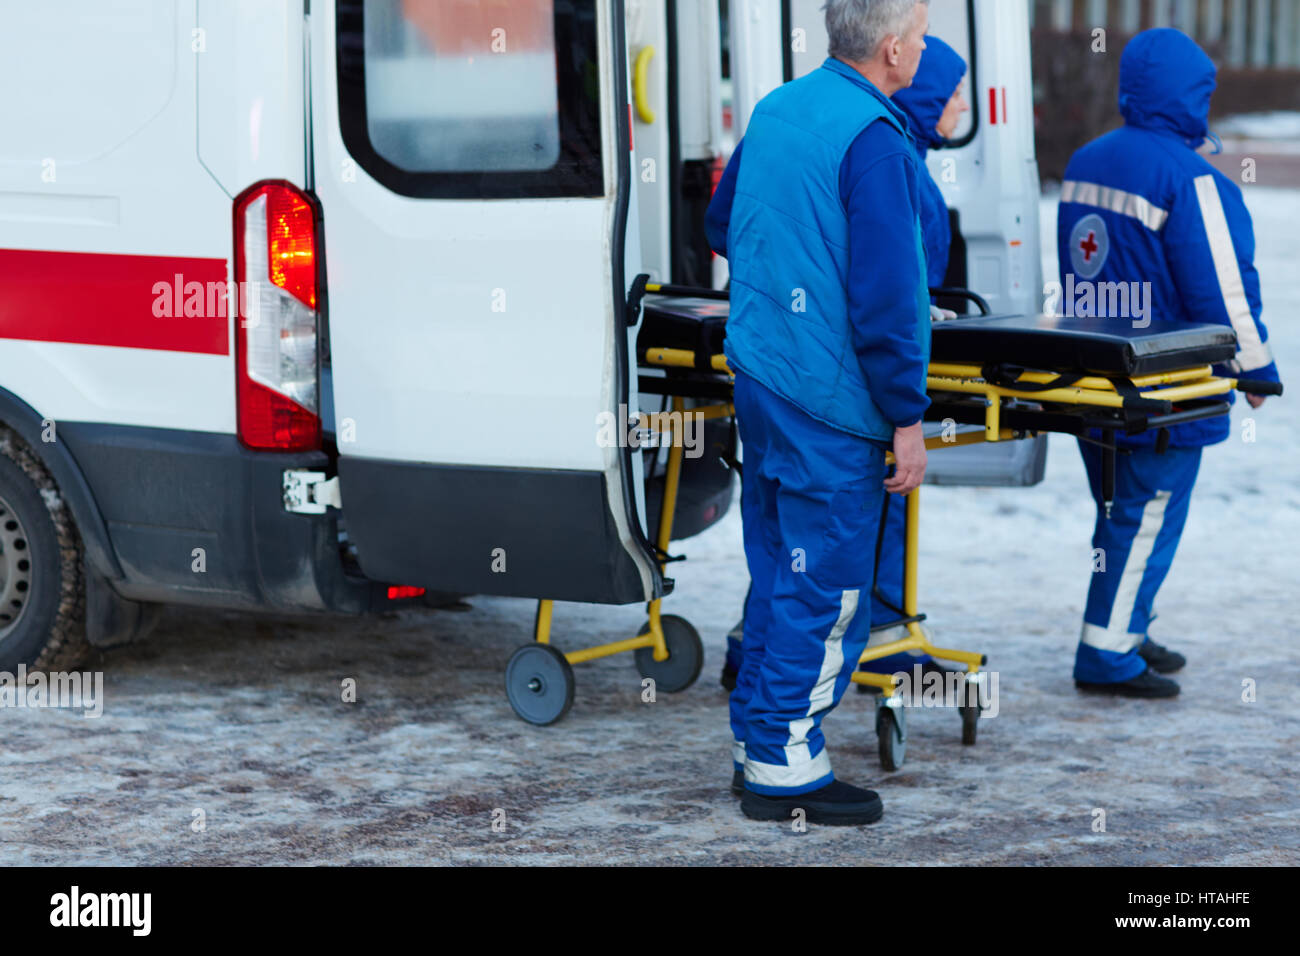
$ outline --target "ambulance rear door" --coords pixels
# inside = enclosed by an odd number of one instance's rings
[[[648,600],[664,589],[635,510],[637,472],[627,440],[630,333],[625,304],[639,256],[630,193],[628,92],[622,2],[614,0],[312,0],[309,17],[314,188],[323,209],[329,351],[343,523],[363,571],[372,579],[449,591],[620,603]]]

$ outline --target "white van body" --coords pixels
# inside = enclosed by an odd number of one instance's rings
[[[8,95],[0,110],[0,421],[49,477],[35,479],[72,518],[88,581],[114,612],[111,626],[87,614],[91,644],[121,639],[140,602],[351,612],[372,608],[388,586],[624,603],[660,597],[668,587],[647,541],[642,453],[599,439],[602,418],[623,422],[637,415],[636,365],[626,291],[643,268],[633,177],[624,4],[607,0],[539,0],[471,5],[425,0],[68,0],[49,4],[0,2],[0,69]],[[80,582],[38,580],[30,606]],[[721,517],[732,496],[731,481],[708,505],[708,521]]]

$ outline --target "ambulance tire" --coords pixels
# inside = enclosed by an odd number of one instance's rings
[[[669,657],[661,662],[655,662],[653,648],[647,647],[637,648],[634,657],[637,668],[642,677],[654,680],[656,689],[671,693],[679,692],[688,688],[696,681],[702,669],[704,653],[702,641],[696,629],[685,619],[675,615],[661,615],[660,620]],[[650,633],[650,624],[647,620],[639,632],[639,636]]]
[[[0,426],[0,547],[0,587],[4,606],[0,608],[0,671],[13,673],[20,663],[29,668],[56,671],[73,669],[88,657],[92,648],[86,640],[83,548],[80,535],[54,481],[31,450],[10,430]]]

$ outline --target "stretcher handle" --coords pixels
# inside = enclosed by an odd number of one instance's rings
[[[1194,400],[1178,411],[1172,411],[1167,414],[1153,416],[1125,429],[1127,434],[1136,434],[1154,429],[1166,429],[1170,426],[1227,414],[1230,407],[1226,401]]]
[[[1236,390],[1246,393],[1264,396],[1270,395],[1279,396],[1283,394],[1283,383],[1259,380],[1236,379]]]
[[[968,289],[953,287],[930,287],[929,294],[933,297],[950,297],[961,298],[974,303],[981,310],[981,315],[986,316],[991,315],[991,310],[986,300],[978,294]]]

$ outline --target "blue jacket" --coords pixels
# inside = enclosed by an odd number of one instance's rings
[[[915,141],[918,157],[923,166],[929,149],[942,147],[947,142],[935,129],[945,108],[967,71],[967,66],[962,57],[945,42],[934,36],[926,36],[926,43],[917,72],[910,86],[895,93],[892,99],[907,117],[910,132]],[[930,286],[942,286],[947,270],[951,240],[948,210],[940,189],[929,174],[920,177],[920,214],[927,265],[927,278]]]
[[[852,434],[888,443],[895,428],[918,422],[929,402],[924,389],[930,332],[929,303],[917,207],[917,168],[902,114],[864,77],[832,57],[817,70],[772,92],[758,104],[709,208],[705,223],[714,250],[730,259],[731,305],[725,349],[729,363],[819,420]]]
[[[1132,306],[1111,318],[1229,324],[1237,334],[1239,351],[1233,361],[1214,369],[1221,375],[1278,381],[1262,320],[1259,277],[1253,265],[1254,239],[1251,220],[1239,187],[1194,151],[1207,137],[1209,104],[1217,76],[1213,63],[1188,36],[1165,28],[1141,32],[1128,43],[1121,58],[1119,106],[1126,124],[1077,150],[1067,167],[1059,206],[1058,249],[1062,286],[1076,291],[1061,304],[1066,313],[1106,315],[1123,311],[1123,298],[1102,293],[1099,283],[1149,283],[1149,313],[1140,319]],[[1170,443],[1182,447],[1198,447],[1223,441],[1231,428],[1227,415],[1171,427]],[[1155,432],[1119,439],[1129,446],[1155,443]],[[1142,286],[1128,286],[1130,299]]]

